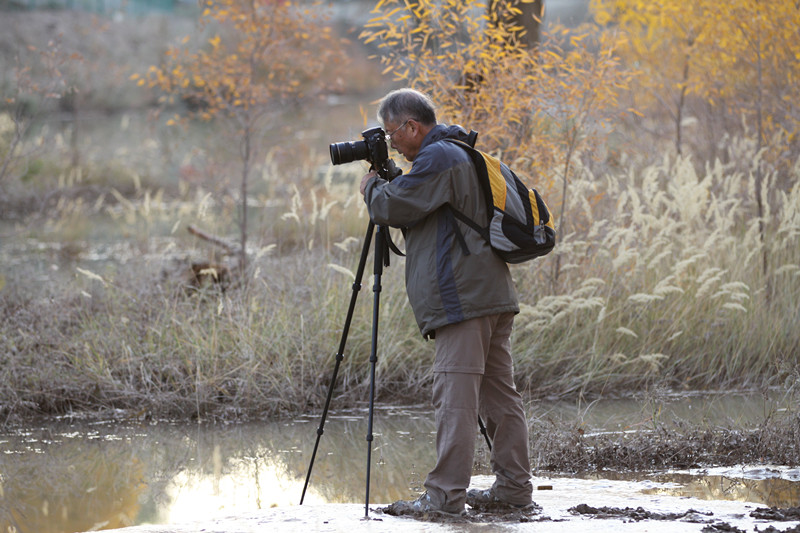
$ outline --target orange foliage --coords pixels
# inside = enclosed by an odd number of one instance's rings
[[[233,140],[241,156],[240,204],[239,225],[240,230],[239,267],[244,273],[247,261],[247,214],[248,184],[262,135],[279,122],[276,118],[286,107],[323,91],[321,74],[345,55],[338,52],[340,43],[318,15],[309,8],[301,8],[288,1],[248,0],[206,0],[200,21],[202,29],[213,33],[196,47],[188,48],[188,37],[178,46],[170,47],[163,65],[150,67],[146,75],[131,77],[140,84],[159,89],[165,93],[167,101],[179,96],[190,105],[183,117],[177,115],[171,122],[184,120],[188,116],[197,116],[206,120],[219,117],[232,121],[235,132]]]
[[[567,185],[576,162],[609,134],[605,121],[620,114],[617,104],[618,94],[627,88],[630,75],[621,69],[614,48],[590,37],[587,28],[574,31],[558,28],[546,35],[538,48],[530,50],[516,39],[519,28],[502,24],[499,18],[486,15],[486,5],[458,0],[382,0],[377,3],[373,17],[360,36],[365,43],[377,43],[385,72],[408,85],[427,92],[437,104],[440,119],[479,131],[479,147],[485,151],[497,153],[520,173],[535,177],[530,180],[540,189],[553,189],[557,182],[561,184],[561,198],[554,197],[547,202],[562,215],[567,203]],[[492,5],[498,9],[516,9],[499,0]]]
[[[188,49],[189,38],[168,50],[165,64],[151,67],[146,74],[132,76],[139,84],[158,88],[172,97],[177,95],[193,104],[194,114],[206,120],[221,114],[239,119],[242,125],[250,125],[268,110],[279,109],[287,103],[301,100],[322,90],[320,74],[340,57],[336,52],[338,44],[331,30],[311,9],[298,7],[287,1],[241,0],[210,0],[205,3],[200,20],[201,28],[215,32],[195,49]]]
[[[733,0],[726,2],[711,0],[695,0],[691,2],[654,2],[646,0],[592,0],[591,6],[597,21],[618,35],[619,50],[629,64],[637,64],[643,73],[634,89],[638,102],[645,106],[657,102],[669,111],[679,130],[686,97],[693,95],[719,110],[735,117],[743,116],[759,136],[759,142],[769,142],[775,133],[783,132],[789,140],[796,138],[800,117],[800,42],[797,35],[800,24],[800,8],[795,0]]]

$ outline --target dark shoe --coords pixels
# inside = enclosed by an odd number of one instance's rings
[[[534,510],[538,508],[537,504],[532,501],[526,504],[516,504],[505,501],[499,498],[494,492],[492,488],[488,489],[468,489],[466,498],[467,504],[474,508],[503,510],[501,509],[516,510]]]
[[[465,514],[465,510],[451,511],[442,509],[433,504],[428,493],[426,491],[416,499],[409,501],[400,500],[388,506],[384,511],[388,514],[396,516],[407,515],[418,515],[430,513],[440,514],[450,516],[461,516]]]

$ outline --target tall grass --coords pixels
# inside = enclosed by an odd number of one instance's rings
[[[613,392],[639,389],[656,383],[679,388],[715,388],[761,386],[795,375],[798,361],[798,299],[800,295],[799,188],[779,192],[774,174],[764,188],[773,192],[767,242],[760,242],[753,190],[756,182],[753,174],[719,164],[697,171],[689,159],[666,159],[639,172],[625,171],[596,178],[587,174],[578,185],[581,211],[577,221],[581,228],[563,238],[555,253],[561,256],[563,278],[556,287],[547,279],[547,260],[516,270],[525,306],[517,322],[518,377],[527,387],[542,392]],[[769,271],[762,269],[762,253],[769,257]],[[796,183],[799,166],[795,165],[789,182]]]
[[[60,269],[71,274],[52,284],[33,283],[24,269],[4,270],[6,281],[0,300],[0,413],[7,417],[31,410],[52,412],[120,408],[136,416],[255,417],[311,411],[320,407],[328,389],[367,225],[366,213],[356,189],[360,168],[348,175],[301,182],[274,196],[253,199],[264,209],[249,270],[225,290],[214,283],[189,289],[182,271],[192,258],[212,256],[209,245],[193,241],[181,230],[190,220],[235,235],[225,203],[202,193],[198,202],[170,202],[156,192],[137,195],[135,202],[114,194],[59,202],[46,227],[19,233],[73,244],[74,254],[61,258]],[[755,214],[752,174],[720,163],[698,171],[690,160],[665,157],[661,163],[592,176],[587,168],[572,185],[579,212],[571,214],[570,229],[551,256],[513,268],[522,306],[513,339],[519,385],[533,396],[631,392],[654,386],[691,389],[765,386],[797,380],[800,308],[800,188],[780,190],[773,175],[763,185],[770,192],[769,239],[761,243]],[[381,283],[377,377],[378,401],[427,401],[434,344],[422,341],[406,301],[402,259],[393,256]],[[337,407],[357,406],[368,399],[373,291],[371,254],[366,268],[333,399]],[[129,256],[99,266],[85,262],[97,220],[115,221],[126,229]],[[800,164],[796,164],[781,183],[798,183]],[[559,277],[552,275],[556,254],[561,257]],[[761,263],[764,250],[769,258],[767,272]]]
[[[363,207],[352,194],[355,180],[348,180],[348,193],[328,178],[305,195],[297,187],[286,201],[283,216],[262,221],[264,247],[252,250],[252,267],[227,290],[216,284],[190,288],[186,273],[191,259],[214,255],[203,244],[188,242],[176,229],[169,238],[159,237],[157,228],[185,226],[186,219],[198,220],[212,228],[224,226],[225,205],[206,196],[194,204],[145,201],[133,202],[111,196],[113,201],[98,200],[80,225],[76,220],[84,201],[63,201],[47,228],[31,232],[61,243],[82,242],[82,249],[91,248],[75,234],[77,228],[89,229],[92,219],[112,218],[132,233],[126,258],[93,270],[80,265],[80,256],[62,265],[74,274],[54,285],[29,284],[25,272],[8,272],[0,308],[3,321],[0,348],[0,411],[10,414],[30,409],[52,412],[121,408],[146,416],[265,416],[301,412],[322,402],[328,389],[348,305],[354,293],[353,283],[367,224]],[[384,271],[380,294],[379,397],[406,398],[423,389],[428,367],[420,364],[427,354],[406,305],[401,262],[395,261]],[[367,400],[373,297],[372,259],[370,255],[357,297],[357,305],[336,387],[336,400],[342,408]]]

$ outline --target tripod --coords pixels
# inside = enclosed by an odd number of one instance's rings
[[[335,364],[321,418],[313,451],[300,502],[301,506],[304,500],[321,437],[324,432],[324,427],[341,361],[344,359],[344,351],[358,295],[368,256],[370,244],[375,233],[374,268],[374,283],[373,288],[374,298],[370,358],[370,377],[367,440],[368,444],[367,455],[365,517],[368,518],[369,508],[370,474],[373,433],[373,421],[378,331],[382,268],[389,265],[389,241],[388,228],[376,225],[370,220],[367,230],[352,289],[351,297],[343,329]]]
[[[324,428],[341,362],[344,358],[344,351],[367,260],[371,241],[375,233],[374,268],[374,282],[373,289],[374,295],[370,357],[370,375],[367,439],[368,443],[366,473],[365,519],[368,518],[369,510],[371,459],[373,435],[373,423],[375,384],[375,375],[377,359],[378,331],[380,295],[382,289],[381,280],[384,266],[389,266],[389,254],[390,250],[400,253],[393,245],[386,227],[376,225],[370,220],[367,230],[352,289],[351,297],[342,333],[334,367],[315,442],[300,502],[303,504],[321,438],[324,433]],[[492,450],[491,442],[482,420],[478,417],[479,426],[490,451]]]

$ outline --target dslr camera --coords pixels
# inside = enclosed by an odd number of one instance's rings
[[[389,181],[403,173],[388,156],[388,151],[385,132],[381,127],[376,127],[362,131],[363,140],[337,143],[330,144],[330,152],[332,164],[337,165],[348,163],[357,160],[366,160],[371,164],[371,168],[377,172],[381,178]]]

